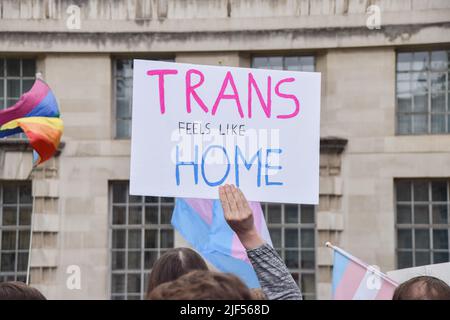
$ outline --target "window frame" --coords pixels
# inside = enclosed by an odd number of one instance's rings
[[[399,261],[399,252],[406,252],[411,253],[412,258],[410,267],[418,267],[423,265],[416,265],[416,252],[423,252],[428,253],[429,262],[425,265],[434,264],[434,253],[438,252],[446,253],[448,257],[448,261],[450,261],[450,179],[444,178],[399,178],[394,180],[394,194],[395,226],[395,258],[396,268],[409,268],[406,266],[400,266]],[[432,182],[446,182],[447,199],[446,202],[442,201],[433,201],[432,194]],[[436,230],[447,230],[447,249],[434,249],[434,237],[433,232]],[[434,223],[433,214],[433,205],[445,205],[447,208],[447,223]],[[414,196],[414,183],[421,183],[427,183],[428,201],[415,201]],[[398,205],[409,205],[411,209],[411,223],[398,223]],[[415,238],[416,234],[415,230],[427,230],[428,234],[429,248],[416,248]],[[400,182],[409,182],[410,201],[397,200],[397,184]],[[429,223],[415,223],[415,205],[427,206],[428,219]],[[399,242],[398,240],[399,230],[407,230],[411,232],[411,248],[399,248]]]
[[[24,91],[24,81],[31,81],[34,83],[36,76],[38,60],[36,57],[32,56],[17,57],[11,56],[0,56],[0,64],[2,64],[0,70],[3,69],[3,73],[4,74],[0,73],[0,80],[3,81],[3,95],[0,99],[0,110],[4,110],[14,105],[26,91]],[[8,86],[7,84],[8,80],[18,80],[20,84],[19,91],[19,97],[9,98],[8,93]],[[7,75],[7,60],[19,60],[20,65],[19,68],[19,76],[11,76]],[[25,76],[23,74],[23,64],[24,60],[29,60],[34,61],[34,74]],[[25,133],[19,133],[8,137],[5,139],[12,140],[27,140]],[[13,99],[17,101],[12,105],[8,105],[8,101]],[[32,83],[30,87],[28,90],[32,87]]]
[[[164,202],[161,200],[170,197],[147,197],[149,198],[157,198],[157,202],[145,202],[146,196],[137,196],[142,199],[138,202],[133,202],[130,207],[135,207],[139,206],[141,210],[141,224],[128,224],[130,203],[129,200],[129,180],[110,180],[108,188],[108,281],[108,293],[110,299],[122,298],[126,300],[130,297],[144,299],[148,283],[148,276],[152,269],[145,269],[145,252],[156,252],[156,260],[164,253],[175,246],[175,230],[170,223],[161,223],[161,207],[175,207],[175,199],[171,202]],[[127,235],[129,230],[140,230],[141,236],[140,248],[133,248],[131,251],[140,253],[140,270],[128,269],[128,254],[130,250],[128,247],[128,237]],[[128,274],[136,274],[140,275],[140,286],[142,291],[138,293],[129,293],[127,288]],[[113,193],[114,185],[126,184],[126,202],[113,202]],[[146,224],[145,217],[145,208],[148,206],[152,207],[155,206],[158,208],[158,224]],[[126,230],[124,248],[113,248],[113,230]],[[158,230],[157,237],[157,247],[153,248],[145,248],[145,232],[148,230]],[[125,214],[125,224],[113,224],[113,206],[126,207]],[[123,293],[113,293],[112,280],[114,274],[119,274],[124,276],[124,289]],[[172,230],[173,239],[172,240],[173,247],[161,248],[161,230]],[[119,270],[113,270],[113,251],[124,252],[124,268]]]
[[[450,57],[450,47],[445,46],[440,48],[431,48],[403,49],[395,51],[395,135],[400,136],[440,135],[445,135],[450,134]],[[411,95],[410,101],[411,105],[409,112],[400,112],[399,109],[398,86],[398,78],[399,74],[406,74],[410,76],[415,73],[421,73],[425,72],[427,77],[426,84],[426,88],[425,92],[427,96],[426,101],[427,105],[426,112],[415,112],[414,107],[414,100],[415,92],[410,88],[408,94]],[[432,112],[432,96],[431,75],[436,73],[443,73],[446,75],[444,95],[444,111]],[[411,54],[414,56],[415,53],[427,53],[427,64],[424,70],[414,70],[411,66],[408,70],[398,71],[399,54]],[[438,52],[441,51],[448,51],[447,69],[431,69],[431,58],[433,52]],[[427,117],[426,124],[426,132],[414,132],[414,117],[419,115],[424,115]],[[432,115],[442,115],[444,118],[444,131],[440,132],[432,132]],[[400,115],[412,117],[410,119],[410,132],[404,133],[400,132],[400,123],[399,119]],[[414,83],[410,77],[409,84]],[[413,59],[410,63],[414,63]]]
[[[318,235],[317,224],[317,207],[312,205],[305,205],[286,203],[261,203],[269,233],[271,228],[276,228],[281,230],[281,247],[279,248],[274,245],[274,247],[288,268],[291,274],[298,274],[298,280],[294,279],[301,290],[303,297],[312,297],[315,301],[318,293],[317,289],[318,279],[317,248]],[[297,243],[298,247],[286,247],[285,230],[289,229],[297,230],[298,239]],[[305,292],[301,285],[302,281],[302,274],[310,274],[314,275],[314,292]],[[312,251],[314,258],[314,268],[302,268],[301,263],[302,262],[301,255],[303,251]],[[286,255],[286,250],[294,250],[298,251],[298,268],[291,268],[287,266]],[[298,219],[296,223],[284,221],[286,216],[285,211],[286,205],[292,205],[297,206],[297,213]],[[312,230],[314,236],[312,248],[302,246],[301,233],[303,229]],[[280,212],[281,218],[279,223],[272,223],[268,217],[269,211],[269,206],[280,206]],[[306,206],[310,207],[313,211],[313,217],[314,221],[306,223],[302,222],[302,211],[305,210]]]
[[[32,186],[31,181],[25,180],[18,180],[14,181],[6,180],[0,180],[0,283],[2,278],[9,279],[6,281],[21,281],[25,282],[27,276],[28,266],[30,255],[30,242],[24,250],[19,247],[20,237],[20,232],[28,231],[28,241],[31,241],[33,205]],[[1,267],[2,259],[1,255],[5,253],[14,253],[15,257],[14,262],[14,271],[2,271]],[[16,211],[16,221],[15,225],[3,225],[3,215],[5,207],[15,207]],[[14,250],[3,250],[2,248],[3,232],[9,232],[13,231],[15,234]],[[8,204],[4,203],[4,186],[14,186],[16,189],[17,195],[17,202]],[[29,225],[20,224],[20,209],[25,207],[30,209]],[[29,188],[30,192],[29,195],[31,199],[30,203],[20,201],[21,187]],[[25,270],[18,270],[19,254],[22,254],[27,252],[27,261]]]
[[[310,53],[290,53],[286,54],[280,53],[269,53],[265,54],[263,53],[259,53],[251,55],[250,60],[250,68],[261,69],[273,70],[288,71],[289,69],[286,68],[286,58],[294,58],[292,57],[301,58],[312,58],[313,60],[313,65],[312,63],[313,70],[311,71],[299,70],[296,71],[307,72],[316,72],[317,64],[317,55],[313,53],[309,52]],[[266,68],[255,67],[254,64],[254,59],[257,58],[282,58],[282,69]]]

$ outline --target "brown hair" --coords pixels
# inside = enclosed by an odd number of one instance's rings
[[[22,282],[4,282],[0,284],[0,300],[46,300],[45,296],[38,290],[34,288],[29,286]]]
[[[151,292],[148,299],[153,300],[252,300],[252,296],[250,291],[244,283],[237,277],[231,274],[222,273],[210,271],[193,271],[176,280],[160,285]]]
[[[450,300],[450,286],[443,281],[437,278],[429,276],[418,276],[407,281],[399,285],[396,289],[393,296],[393,300]]]
[[[194,270],[208,270],[208,266],[200,255],[192,249],[182,247],[180,248],[175,248],[168,251],[159,258],[155,263],[150,274],[148,284],[147,295],[155,288],[159,285],[174,280],[187,273]]]
[[[253,299],[254,300],[267,300],[267,297],[261,288],[252,288],[254,289],[250,289]]]

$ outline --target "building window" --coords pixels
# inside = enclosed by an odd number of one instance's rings
[[[132,93],[133,59],[119,59],[114,62],[115,67],[114,78],[115,85],[116,121],[116,138],[131,138],[131,113]]]
[[[450,51],[439,50],[441,51],[401,52],[397,53],[397,65],[396,69],[397,77],[397,134],[441,134],[450,132],[450,111],[449,62]]]
[[[6,59],[0,58],[0,110],[10,107],[16,103],[20,98],[20,96],[31,88],[35,80],[36,64],[34,59]]]
[[[267,69],[281,70],[300,71],[313,72],[315,69],[315,62],[313,56],[255,56],[252,60],[252,68]]]
[[[314,206],[308,205],[265,203],[262,206],[274,247],[283,259],[290,271],[295,281],[299,284],[305,299],[315,299],[316,291],[315,270],[316,270],[315,247],[315,211]]]
[[[32,205],[31,182],[26,182],[15,183],[9,182],[0,182],[0,282],[9,281],[26,281],[30,240]]]
[[[171,223],[171,218],[174,207],[174,198],[133,196],[129,195],[128,182],[113,182],[110,186],[111,244],[111,299],[144,299],[149,275],[155,261],[169,249],[174,247],[174,233]]]
[[[449,194],[449,180],[396,180],[396,190],[397,241],[397,264],[398,268],[405,268],[430,264],[449,262],[449,232],[450,228],[449,219],[449,211],[450,207]]]
[[[128,139],[131,137],[132,97],[133,67],[133,59],[116,59],[114,62],[113,73],[114,77],[115,97],[115,138],[120,139]],[[151,59],[154,60],[158,60],[170,62],[174,62],[174,59]]]

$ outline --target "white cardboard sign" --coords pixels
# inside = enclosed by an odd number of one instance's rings
[[[319,183],[320,73],[252,69],[242,68],[193,65],[156,61],[134,60],[131,171],[130,194],[137,195],[205,198],[218,199],[218,186],[228,183],[240,186],[248,200],[257,201],[318,204]]]
[[[440,279],[450,285],[450,262],[444,263],[428,265],[416,267],[394,270],[386,273],[390,278],[399,283],[402,283],[412,278],[419,276],[432,276]]]

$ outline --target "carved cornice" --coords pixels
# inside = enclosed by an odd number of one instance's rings
[[[320,140],[320,152],[329,154],[331,153],[336,154],[340,154],[344,151],[346,146],[348,142],[348,140],[344,138],[334,137],[322,137]]]

